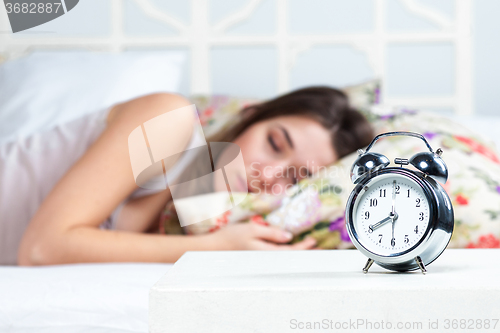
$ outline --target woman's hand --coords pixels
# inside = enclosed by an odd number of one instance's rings
[[[230,224],[215,232],[209,235],[214,244],[214,249],[221,250],[303,250],[315,248],[316,242],[311,236],[300,242],[293,244],[287,244],[292,238],[292,234],[275,226],[266,226],[249,222],[251,223],[240,223]]]

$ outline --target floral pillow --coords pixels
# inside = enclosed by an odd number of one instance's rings
[[[440,147],[444,150],[443,159],[448,166],[449,176],[447,183],[443,186],[452,201],[455,217],[455,226],[452,238],[449,246],[457,248],[472,248],[477,247],[496,248],[500,247],[500,159],[494,144],[478,133],[474,133],[465,127],[454,122],[449,118],[428,113],[402,109],[395,113],[376,116],[372,112],[372,123],[379,133],[400,130],[417,132],[423,134],[434,150]],[[424,150],[425,146],[419,139],[391,137],[385,139],[373,147],[391,158],[401,155],[401,157],[410,157],[416,152]]]
[[[449,247],[500,247],[500,160],[493,144],[482,138],[480,134],[474,133],[448,119],[434,114],[405,109],[385,110],[379,107],[368,112],[368,108],[361,108],[378,133],[393,131],[411,131],[423,134],[435,151],[439,147],[444,150],[443,158],[449,168],[449,180],[444,186],[453,203],[455,215],[455,227]],[[301,181],[287,196],[279,197],[268,195],[249,194],[243,203],[221,216],[181,228],[171,204],[165,208],[160,225],[160,232],[195,234],[212,232],[230,223],[248,221],[269,225],[276,225],[291,231],[295,236],[291,243],[298,242],[308,235],[316,239],[320,248],[327,249],[352,247],[345,226],[344,216],[347,199],[353,187],[349,175],[351,166],[358,154],[354,153],[343,158],[313,177]],[[402,137],[389,137],[378,141],[372,149],[387,156],[391,161],[396,157],[410,157],[415,153],[427,149],[422,141],[414,138]],[[202,122],[207,126],[217,130],[221,128],[216,119],[209,116],[216,113],[229,117],[234,115],[244,104],[256,101],[230,99],[225,97],[210,99],[212,105],[218,105],[220,108],[211,108],[198,102],[197,104]]]

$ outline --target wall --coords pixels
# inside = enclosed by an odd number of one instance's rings
[[[383,79],[383,97],[385,103],[421,107],[445,113],[499,115],[500,94],[496,93],[495,80],[500,72],[500,40],[496,37],[500,29],[500,21],[496,17],[500,10],[500,0],[224,0],[81,0],[78,5],[64,16],[28,31],[15,34],[8,33],[9,28],[4,9],[0,9],[0,53],[5,58],[13,58],[39,48],[62,49],[88,49],[98,51],[128,52],[140,50],[183,50],[190,60],[185,68],[184,93],[215,93],[267,97],[299,87],[315,84],[345,86],[376,78]]]

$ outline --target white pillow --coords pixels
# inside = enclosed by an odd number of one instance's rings
[[[487,138],[491,140],[495,143],[497,150],[500,151],[500,135],[498,130],[500,127],[500,116],[481,115],[459,116],[457,115],[452,118],[464,126]]]
[[[135,52],[115,54],[84,52],[54,52],[37,52],[22,58],[7,62],[0,66],[0,143],[26,137],[35,132],[49,129],[58,124],[72,120],[81,116],[142,95],[162,91],[179,92],[184,57],[184,53],[177,51],[147,52]]]

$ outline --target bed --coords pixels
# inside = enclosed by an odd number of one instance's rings
[[[10,266],[0,266],[0,331],[31,332],[148,332],[148,295],[150,288],[173,266],[169,264],[126,264],[85,264],[30,268]],[[97,59],[88,54],[58,55],[48,52],[32,55],[31,60],[22,59],[18,69],[27,65],[34,66],[24,70],[32,81],[18,81],[21,93],[14,101],[6,90],[0,90],[0,104],[9,101],[8,108],[3,108],[1,116],[4,121],[0,122],[0,142],[16,140],[31,133],[51,127],[59,121],[67,121],[87,112],[144,94],[159,91],[178,91],[181,75],[177,68],[184,61],[180,55],[135,55],[119,61],[113,56]],[[76,100],[72,94],[62,94],[67,97],[55,104],[50,86],[38,86],[34,83],[42,81],[45,74],[38,69],[45,67],[47,61],[62,64],[71,60],[88,63],[88,67],[72,68],[73,76],[90,71],[96,75],[100,73],[110,78],[117,77],[116,81],[104,83],[100,86],[116,86],[109,95],[94,94],[86,95],[84,99]],[[500,117],[461,116],[453,118],[500,147],[500,137],[497,132],[500,127]],[[57,79],[60,89],[76,83],[64,81],[65,66],[59,66],[60,75]],[[77,88],[83,91],[90,91],[92,84],[87,82]],[[71,114],[64,114],[63,110],[76,105]],[[152,66],[157,70],[144,73],[144,69]],[[42,105],[46,111],[43,115],[37,112]],[[3,77],[5,86],[14,82]],[[23,108],[29,112],[21,114],[17,111]],[[122,76],[114,75],[112,71],[121,72]],[[22,124],[15,129],[11,124]],[[16,73],[16,68],[12,68],[11,74]]]
[[[0,266],[0,332],[48,332],[52,333],[81,332],[148,332],[148,296],[150,288],[171,268],[172,264],[118,263],[116,264],[88,264],[66,265],[33,268],[9,266]]]

